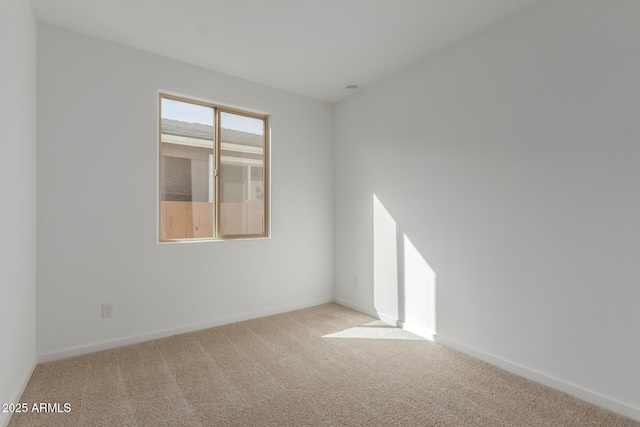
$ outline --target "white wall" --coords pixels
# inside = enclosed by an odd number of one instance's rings
[[[380,266],[374,264],[374,245],[386,231],[374,232],[373,195],[375,194],[395,224],[399,243],[406,235],[436,275],[436,336],[442,342],[640,420],[640,301],[638,258],[640,257],[640,3],[635,0],[561,0],[544,2],[470,37],[338,104],[335,115],[335,267],[336,299],[355,308],[393,317],[393,299],[374,301],[374,295],[385,294],[373,288]],[[406,262],[398,248],[396,258],[384,263],[394,272],[394,264]],[[394,278],[376,283],[376,287],[393,287]],[[404,272],[396,271],[401,282]]]
[[[47,360],[176,332],[333,301],[333,186],[332,152],[333,106],[189,65],[40,24],[38,34],[38,234],[37,353]],[[271,114],[272,150],[271,239],[244,241],[168,244],[157,244],[157,90],[163,90]],[[114,318],[102,319],[100,307],[105,301],[114,303]]]
[[[36,244],[36,21],[28,0],[10,0],[0,3],[0,54],[2,61],[0,68],[0,91],[2,98],[0,105],[0,127],[2,134],[0,164],[0,180],[2,191],[2,200],[0,204],[0,223],[2,227],[0,244],[0,403],[10,403],[18,398],[35,365]],[[0,426],[8,421],[8,413],[0,413]]]

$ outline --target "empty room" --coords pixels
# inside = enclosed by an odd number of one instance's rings
[[[3,0],[0,4],[0,124],[3,134],[0,167],[2,187],[0,257],[0,426],[362,426],[640,426],[640,0]]]

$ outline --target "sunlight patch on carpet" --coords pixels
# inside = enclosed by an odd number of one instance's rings
[[[381,321],[374,321],[361,326],[351,328],[331,334],[323,336],[323,338],[344,338],[367,339],[381,339],[404,340],[424,340],[426,339],[407,331],[387,324]]]

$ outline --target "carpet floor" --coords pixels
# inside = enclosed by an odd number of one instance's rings
[[[522,378],[453,350],[383,324],[370,317],[335,304],[328,304],[312,308],[208,329],[49,363],[38,364],[22,397],[30,411],[13,414],[9,427],[34,426],[455,426],[640,426],[637,422],[579,400],[566,394]],[[50,412],[31,411],[41,403],[49,403]]]

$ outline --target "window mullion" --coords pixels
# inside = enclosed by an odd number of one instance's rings
[[[220,227],[220,191],[221,187],[220,182],[220,151],[221,153],[220,144],[220,119],[219,108],[214,108],[214,165],[215,169],[214,178],[214,182],[215,194],[213,208],[215,238],[221,238]]]

